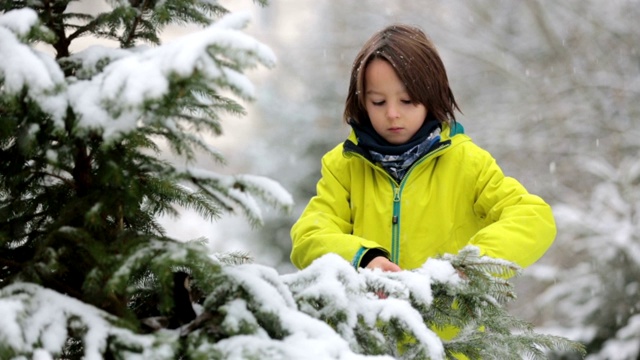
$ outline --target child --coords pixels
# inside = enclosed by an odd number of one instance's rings
[[[445,69],[435,47],[420,29],[404,25],[394,25],[374,34],[365,44],[354,61],[343,119],[352,127],[351,135],[322,158],[322,176],[317,185],[317,192],[291,230],[293,245],[291,260],[298,268],[305,268],[315,259],[327,253],[337,253],[357,267],[378,268],[384,271],[398,271],[420,267],[428,258],[447,253],[456,253],[467,245],[476,245],[483,255],[509,260],[523,267],[529,266],[540,258],[550,246],[557,234],[551,208],[539,197],[531,194],[515,179],[505,176],[490,154],[473,143],[456,121],[454,111],[459,109],[449,85]]]

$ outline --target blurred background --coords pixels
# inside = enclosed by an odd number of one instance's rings
[[[350,130],[341,122],[351,63],[365,40],[374,32],[397,21],[421,27],[435,42],[448,70],[451,87],[463,112],[458,119],[475,142],[492,153],[506,174],[520,180],[530,192],[540,195],[553,206],[558,226],[557,240],[543,259],[515,280],[518,299],[512,305],[514,314],[545,330],[585,342],[592,359],[640,359],[640,125],[640,2],[636,0],[530,0],[390,1],[372,0],[347,2],[294,0],[273,0],[264,8],[248,0],[222,2],[233,11],[250,11],[254,18],[246,32],[268,45],[279,59],[275,69],[260,69],[248,74],[257,87],[256,101],[247,104],[247,117],[224,120],[225,136],[211,140],[228,159],[226,167],[204,161],[200,165],[228,173],[248,173],[267,176],[281,183],[293,196],[297,206],[288,214],[264,208],[265,226],[253,229],[241,216],[225,216],[212,225],[187,214],[179,219],[165,219],[170,235],[180,238],[208,237],[214,251],[245,251],[257,262],[274,267],[281,273],[296,271],[289,261],[290,243],[289,229],[315,191],[322,155],[344,139]],[[170,29],[168,39],[191,29]]]

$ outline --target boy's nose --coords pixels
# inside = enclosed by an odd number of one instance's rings
[[[389,119],[395,119],[399,117],[399,112],[396,106],[390,105],[387,108],[386,114]]]

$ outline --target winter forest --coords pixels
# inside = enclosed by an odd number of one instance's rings
[[[636,0],[470,0],[452,1],[162,0],[0,0],[0,359],[539,359],[640,360],[640,97],[640,2]],[[342,118],[351,63],[364,41],[374,32],[397,21],[421,27],[438,47],[462,113],[457,118],[471,138],[494,156],[504,171],[551,204],[559,231],[555,242],[541,261],[523,270],[505,261],[483,257],[472,247],[428,261],[420,269],[395,273],[356,269],[336,256],[324,256],[302,271],[290,264],[290,228],[314,192],[320,173],[320,157],[349,135]],[[458,327],[458,336],[447,341],[436,337],[433,328]]]

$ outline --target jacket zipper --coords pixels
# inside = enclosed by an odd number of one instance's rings
[[[449,147],[451,143],[450,140],[443,143],[421,158],[412,165],[399,184],[385,170],[378,166],[377,166],[360,153],[351,150],[351,153],[361,158],[372,165],[375,169],[380,171],[388,177],[394,193],[392,221],[392,236],[390,260],[395,264],[399,264],[400,248],[400,216],[401,194],[407,179],[412,171],[421,163],[432,157],[435,154]]]
[[[399,225],[400,217],[400,198],[401,186],[398,186],[396,182],[392,179],[390,179],[391,185],[393,187],[394,195],[393,205],[392,228],[392,247],[390,257],[392,262],[398,264],[399,258],[399,247],[400,241],[399,242],[400,223]]]
[[[385,174],[389,175],[391,185],[394,193],[392,223],[392,247],[390,256],[390,260],[394,263],[399,265],[400,249],[400,215],[401,195],[407,180],[411,172],[420,164],[433,156],[440,151],[446,148],[450,145],[450,142],[445,142],[440,146],[424,156],[413,164],[403,178],[399,185],[395,181],[387,172],[383,170]]]

